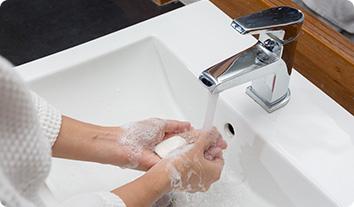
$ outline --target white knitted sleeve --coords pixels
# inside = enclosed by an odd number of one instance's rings
[[[63,207],[114,207],[126,207],[125,203],[117,196],[116,195],[109,192],[96,192],[98,193],[93,193],[83,194],[76,196],[68,200],[63,203]]]
[[[42,98],[36,94],[37,93],[32,92],[32,97],[36,111],[37,111],[38,117],[43,133],[50,143],[52,147],[53,146],[59,134],[60,129],[61,125],[62,119],[61,113],[54,107],[48,103]]]

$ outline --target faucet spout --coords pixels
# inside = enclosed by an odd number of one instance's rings
[[[241,84],[252,81],[252,85],[246,89],[246,93],[267,111],[272,112],[287,104],[290,98],[290,93],[288,88],[293,62],[296,46],[296,41],[299,35],[304,18],[301,11],[287,7],[277,7],[234,20],[231,25],[234,29],[242,34],[252,34],[258,36],[258,42],[251,47],[221,62],[202,72],[199,78],[212,94],[218,93]]]
[[[219,93],[225,90],[233,87],[256,79],[264,76],[268,73],[270,74],[278,72],[272,70],[276,68],[266,68],[265,66],[269,65],[279,60],[279,57],[266,50],[263,46],[262,48],[260,41],[257,44],[241,53],[237,54],[230,58],[214,66],[207,70],[203,71],[199,78],[208,88],[212,94]],[[259,59],[259,57],[263,57],[263,60]]]

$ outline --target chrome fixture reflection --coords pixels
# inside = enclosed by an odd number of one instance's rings
[[[302,12],[296,9],[288,7],[276,7],[236,19],[232,22],[231,26],[238,32],[245,35],[250,33],[257,38],[258,42],[254,45],[246,50],[233,56],[214,66],[202,72],[199,78],[209,90],[212,94],[219,93],[230,88],[247,82],[252,81],[252,85],[247,88],[246,93],[267,111],[272,112],[287,104],[290,98],[289,83],[290,77],[292,70],[298,37],[300,33],[302,24],[304,20],[304,16]]]

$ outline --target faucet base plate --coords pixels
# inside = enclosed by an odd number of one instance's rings
[[[266,101],[258,96],[252,87],[253,86],[250,86],[246,88],[246,94],[249,96],[264,109],[269,113],[271,113],[276,110],[284,106],[289,102],[290,98],[291,95],[290,90],[282,97],[278,100],[274,102],[270,103],[271,102]]]

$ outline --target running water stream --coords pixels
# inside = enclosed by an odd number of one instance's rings
[[[204,123],[203,126],[203,130],[208,130],[212,128],[213,126],[213,124],[215,113],[216,108],[219,96],[219,94],[211,94],[209,97],[207,108],[205,115]]]

